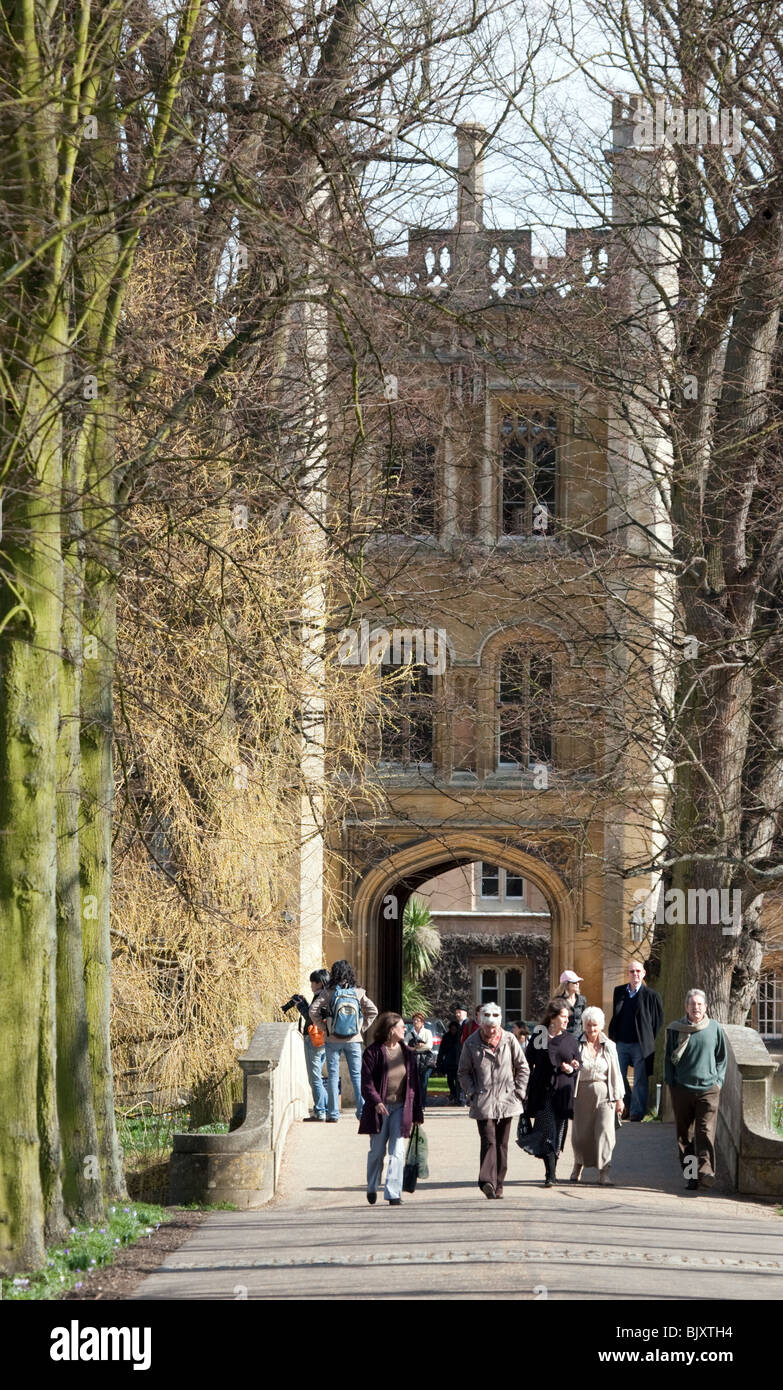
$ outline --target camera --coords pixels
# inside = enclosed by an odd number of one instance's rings
[[[301,994],[294,994],[288,1002],[279,1007],[283,1013],[299,1007],[300,1005],[306,1002],[304,998]]]

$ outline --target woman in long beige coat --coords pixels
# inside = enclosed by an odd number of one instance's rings
[[[604,1033],[605,1019],[603,1010],[591,1005],[582,1014],[582,1036],[580,1040],[580,1066],[574,1103],[572,1142],[575,1163],[571,1176],[573,1182],[580,1181],[584,1167],[597,1167],[600,1185],[611,1185],[609,1174],[616,1133],[615,1115],[623,1110],[624,1090],[616,1046]]]

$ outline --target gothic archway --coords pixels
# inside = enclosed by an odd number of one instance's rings
[[[495,863],[531,881],[546,897],[551,916],[551,986],[555,983],[562,969],[572,965],[577,907],[575,887],[569,883],[568,864],[569,850],[562,840],[545,840],[527,845],[481,832],[454,832],[423,838],[404,847],[365,870],[355,889],[352,922],[362,977],[370,993],[382,1008],[399,1009],[402,973],[402,912],[409,897],[424,883],[442,872],[479,860]]]

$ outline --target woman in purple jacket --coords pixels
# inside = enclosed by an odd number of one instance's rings
[[[371,1136],[367,1170],[367,1201],[374,1206],[388,1146],[388,1160],[384,1196],[390,1205],[400,1205],[406,1139],[410,1136],[413,1124],[423,1123],[417,1055],[403,1043],[406,1026],[399,1013],[385,1012],[377,1020],[374,1042],[365,1051],[362,1063],[362,1095],[364,1103],[358,1132]]]

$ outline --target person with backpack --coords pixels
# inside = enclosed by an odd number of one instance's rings
[[[334,1123],[339,1119],[338,1095],[339,1087],[340,1055],[345,1054],[355,1098],[357,1119],[361,1119],[363,1104],[361,1085],[362,1038],[377,1017],[378,1010],[363,988],[357,986],[353,968],[348,960],[339,960],[332,965],[328,983],[311,1005],[309,1015],[311,1023],[324,1029],[327,1072],[327,1122]]]

